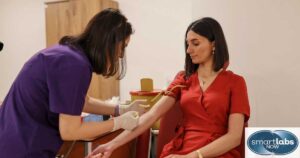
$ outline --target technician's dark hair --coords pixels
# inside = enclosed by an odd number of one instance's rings
[[[185,52],[187,51],[188,45],[186,41],[188,31],[192,31],[200,35],[205,37],[211,42],[215,42],[215,52],[213,58],[213,67],[214,71],[218,71],[222,68],[223,68],[225,64],[229,61],[229,55],[227,46],[224,34],[220,24],[214,19],[209,17],[205,17],[195,21],[190,24],[187,29],[185,36]],[[185,65],[185,77],[188,78],[192,74],[198,70],[199,64],[193,64],[192,61],[191,57],[186,52]]]
[[[130,36],[133,32],[131,24],[127,22],[127,18],[117,9],[113,9],[109,8],[102,11],[95,15],[89,22],[87,26],[83,32],[77,36],[66,36],[60,39],[59,44],[65,45],[82,50],[88,58],[92,66],[95,73],[103,75],[105,77],[109,77],[113,76],[118,72],[118,80],[124,77],[126,72],[126,68],[125,43],[126,38]],[[120,51],[118,48],[118,44],[121,42],[122,46]],[[118,70],[121,65],[121,71]],[[121,55],[117,52],[121,51]]]

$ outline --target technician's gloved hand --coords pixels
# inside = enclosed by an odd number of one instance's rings
[[[121,128],[127,130],[133,130],[138,124],[139,116],[138,112],[134,111],[130,111],[128,112],[127,112],[117,117],[114,117],[113,119],[114,123],[114,127],[113,127],[112,131],[115,131]]]
[[[138,115],[141,115],[147,111],[149,109],[150,105],[147,105],[147,100],[136,100],[132,102],[128,105],[119,105],[119,114],[121,115],[128,111],[136,111],[140,114]]]

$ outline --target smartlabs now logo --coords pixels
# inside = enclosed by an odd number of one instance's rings
[[[247,158],[259,158],[274,157],[274,156],[282,158],[286,157],[289,158],[300,158],[300,149],[298,148],[299,144],[300,128],[246,128],[246,134],[245,147],[246,151],[245,156]]]

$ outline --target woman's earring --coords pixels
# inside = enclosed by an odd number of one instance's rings
[[[212,53],[214,56],[215,52],[215,48],[213,48]]]

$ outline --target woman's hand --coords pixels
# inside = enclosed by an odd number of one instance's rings
[[[112,131],[115,131],[121,128],[127,130],[132,130],[138,126],[139,116],[138,112],[134,111],[129,111],[117,117],[115,117],[113,118],[114,124]]]
[[[112,144],[111,146],[108,142],[107,144],[103,144],[98,146],[97,148],[93,150],[91,154],[90,154],[85,158],[108,158],[110,157],[112,153],[115,149]]]
[[[141,115],[147,111],[148,111],[148,110],[150,107],[150,105],[147,105],[147,100],[135,100],[128,105],[119,105],[119,114],[121,115],[126,112],[129,111],[136,111],[140,114],[138,115]]]

